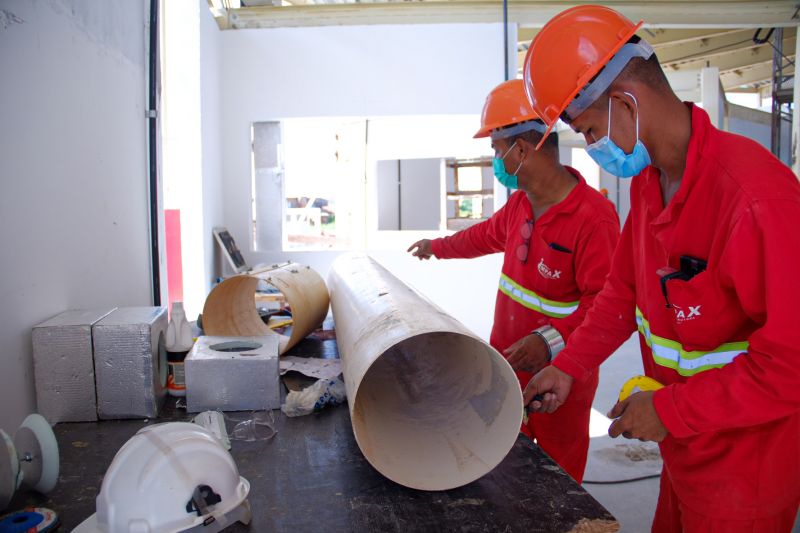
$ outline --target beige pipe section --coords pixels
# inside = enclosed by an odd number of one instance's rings
[[[424,490],[446,490],[470,483],[492,470],[505,457],[517,438],[522,418],[522,394],[513,370],[498,352],[424,297],[398,279],[369,257],[362,255],[344,255],[333,263],[328,280],[353,429],[361,451],[374,468],[390,479],[404,486]]]
[[[203,330],[207,336],[248,336],[279,335],[279,354],[284,353],[321,325],[327,314],[329,303],[329,295],[324,281],[320,275],[310,267],[293,263],[286,263],[266,269],[232,277],[222,281],[211,291],[205,302],[202,318]],[[260,281],[265,281],[283,293],[292,310],[292,328],[290,336],[277,334],[265,324],[259,315],[255,305],[255,292]]]

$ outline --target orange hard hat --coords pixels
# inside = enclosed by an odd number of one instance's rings
[[[613,9],[597,5],[582,5],[565,10],[549,21],[532,41],[525,58],[523,75],[525,92],[535,111],[547,125],[546,137],[568,106],[585,87],[614,57],[642,25],[643,21],[635,24]],[[649,57],[653,50],[642,40],[644,49],[631,52],[610,81],[617,76],[630,58],[634,56]]]
[[[503,82],[492,90],[486,98],[481,117],[481,126],[474,138],[487,137],[495,130],[521,123],[535,120],[539,118],[529,102],[524,89],[523,80],[514,79]],[[539,129],[532,125],[529,129]],[[540,124],[542,133],[545,127]]]

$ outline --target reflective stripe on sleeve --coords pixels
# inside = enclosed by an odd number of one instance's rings
[[[513,300],[527,308],[537,311],[545,315],[555,318],[562,318],[570,315],[578,309],[579,302],[560,302],[547,299],[540,296],[534,292],[523,287],[504,274],[501,274],[499,285],[499,290],[508,296]]]

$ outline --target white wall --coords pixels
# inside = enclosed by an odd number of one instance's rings
[[[378,221],[378,230],[400,230],[400,188],[399,174],[400,160],[380,160],[375,163],[374,178],[372,182],[375,191]]]
[[[439,230],[442,224],[442,214],[441,179],[445,161],[440,158],[416,158],[400,160],[382,160],[376,162],[374,172],[376,193],[371,201],[377,202],[378,230]]]
[[[444,168],[444,160],[436,158],[402,160],[400,167],[400,178],[401,182],[400,193],[400,213],[401,230],[438,230],[441,226],[442,213],[441,207],[444,203],[440,191],[444,187],[440,186]]]
[[[251,163],[250,154],[250,123],[294,117],[338,116],[373,117],[403,115],[479,114],[487,93],[503,79],[503,33],[501,24],[430,25],[417,25],[259,29],[222,32],[222,149],[225,172],[224,195],[224,220],[250,264],[291,259],[310,265],[326,277],[334,252],[253,252],[250,240]],[[404,251],[413,240],[409,234],[381,235],[381,251],[372,254],[398,276],[416,287],[482,336],[488,336],[487,314],[492,312],[501,262],[499,256],[458,263],[457,271],[449,263],[419,264]]]
[[[201,311],[215,273],[215,246],[211,228],[222,223],[222,168],[220,138],[220,31],[204,0],[164,2],[165,37],[163,44],[165,71],[164,82],[163,129],[164,133],[163,168],[165,195],[165,209],[180,209],[181,225],[181,246],[184,307],[189,318],[193,320]]]
[[[729,131],[745,136],[758,142],[768,150],[771,150],[771,113],[734,104],[728,104],[728,115],[727,119]],[[789,124],[783,121],[782,126],[781,151],[781,160],[785,162],[789,160],[791,144],[791,133]]]
[[[162,166],[164,187],[164,208],[172,210],[179,210],[181,227],[180,238],[183,293],[184,306],[188,317],[192,318],[202,306],[206,289],[204,280],[203,241],[203,202],[201,128],[201,60],[200,16],[202,11],[209,12],[208,8],[201,10],[198,1],[162,2],[164,38],[162,44],[163,70],[163,105],[162,114],[163,136]],[[213,43],[212,34],[208,35],[206,46]]]
[[[67,309],[103,306],[147,305],[151,303],[149,250],[146,129],[145,0],[56,0],[52,1],[4,0],[0,5],[9,26],[0,25],[0,177],[3,186],[0,195],[0,332],[0,427],[11,432],[35,407],[30,334],[31,327]]]
[[[212,234],[213,226],[224,226],[223,211],[224,182],[223,173],[221,122],[221,104],[223,95],[221,89],[221,33],[208,8],[208,0],[197,0],[200,12],[200,81],[201,99],[200,103],[202,178],[202,207],[203,221],[202,232],[204,270],[203,275],[203,289],[207,293],[210,289],[221,258]],[[196,316],[189,315],[191,320]]]

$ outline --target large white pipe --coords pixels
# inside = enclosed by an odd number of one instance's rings
[[[516,441],[522,418],[522,397],[518,382],[510,366],[499,353],[434,304],[398,279],[369,257],[362,255],[343,255],[333,263],[328,280],[340,354],[354,433],[360,449],[371,465],[391,480],[408,487],[425,490],[444,490],[458,487],[480,478],[501,462]]]

